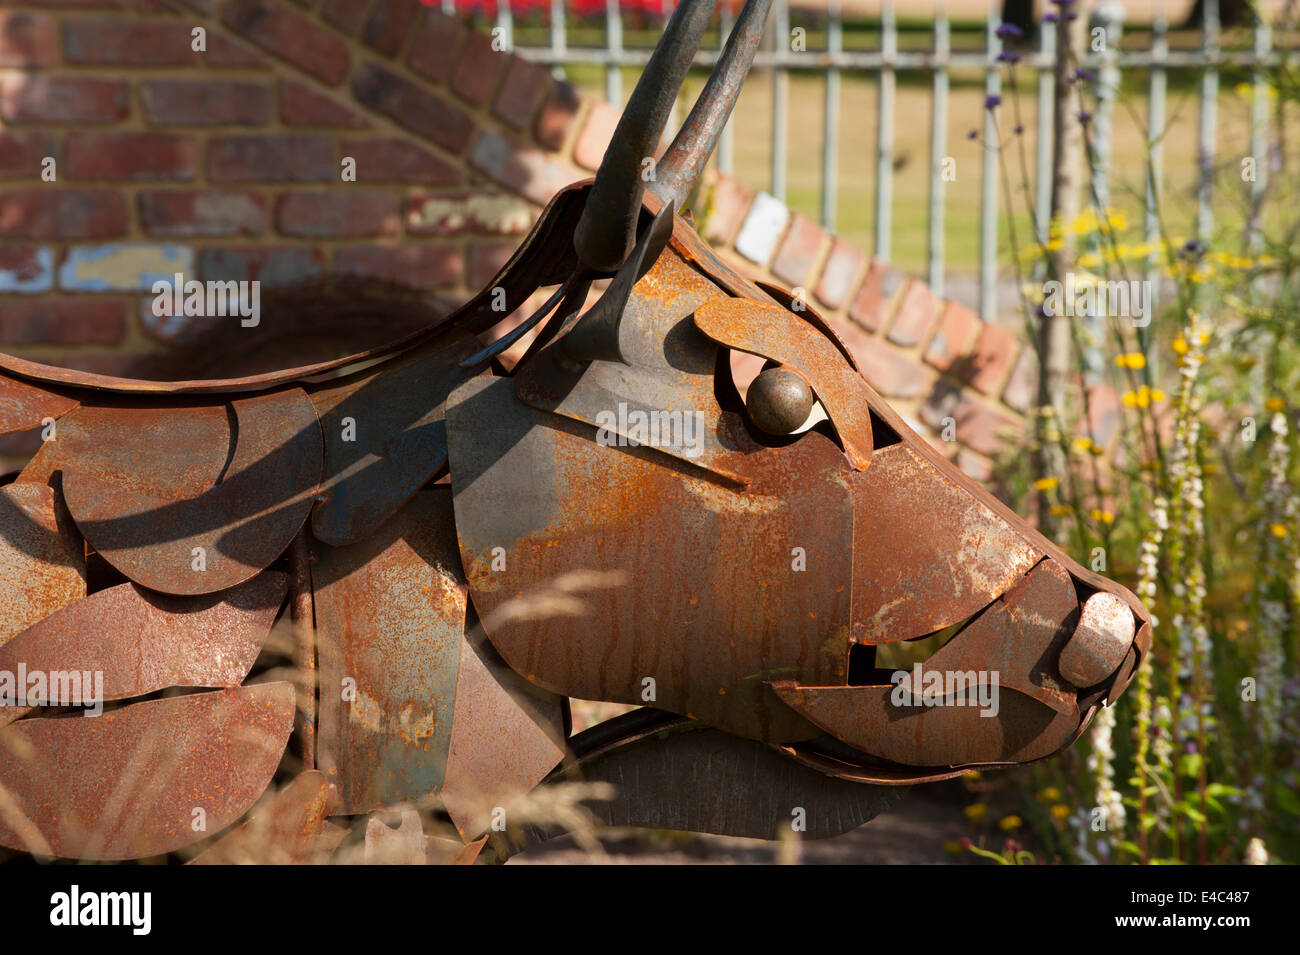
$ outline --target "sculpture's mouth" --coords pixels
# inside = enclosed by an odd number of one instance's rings
[[[868,650],[860,645],[850,652],[849,678],[843,686],[803,686],[791,682],[771,684],[780,699],[826,733],[821,739],[789,748],[798,758],[830,759],[856,768],[869,779],[886,778],[909,782],[951,774],[956,768],[1022,763],[1051,755],[1073,742],[1098,704],[1121,693],[1149,642],[1149,625],[1122,596],[1122,588],[1100,589],[1069,572],[1061,561],[1046,556],[1006,590],[945,631],[952,634],[930,656],[903,667],[852,666],[853,654]]]

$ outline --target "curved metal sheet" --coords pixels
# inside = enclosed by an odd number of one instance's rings
[[[798,686],[786,683],[773,686],[783,701],[840,741],[870,755],[908,766],[938,767],[1024,762],[1048,756],[1066,746],[1080,725],[1079,713],[1058,713],[1010,688],[999,689],[997,715],[989,718],[978,705],[896,706],[890,701],[896,686]]]
[[[300,774],[254,811],[248,820],[222,837],[189,862],[190,865],[247,865],[324,864],[348,834],[348,829],[327,821],[338,806],[339,797],[335,786],[319,771],[309,770]]]
[[[491,641],[511,667],[547,690],[581,698],[641,704],[651,679],[657,707],[689,714],[739,735],[776,741],[815,736],[815,729],[784,707],[762,681],[789,677],[805,683],[844,682],[847,668],[851,518],[844,455],[829,439],[814,431],[789,446],[738,456],[750,481],[743,493],[654,449],[601,446],[588,431],[516,401],[511,380],[479,377],[458,388],[449,404],[448,425],[457,531],[473,601]]]
[[[476,624],[462,641],[451,736],[444,779],[439,799],[463,838],[471,839],[487,830],[495,806],[507,806],[536,786],[564,757],[563,698],[533,686],[512,670],[501,659]]]
[[[870,398],[874,396],[865,379],[844,359],[835,342],[784,307],[735,297],[706,302],[694,312],[695,326],[712,340],[722,345],[773,360],[796,369],[808,380],[840,437],[854,470],[861,471],[869,466],[873,447]]]
[[[865,644],[887,643],[924,636],[967,619],[1001,595],[1044,556],[1019,530],[903,442],[877,450],[868,469],[850,475],[854,507],[854,549],[853,640]]]
[[[141,406],[80,408],[73,416],[78,434],[75,445],[58,450],[68,508],[90,544],[129,579],[163,593],[190,595],[211,593],[232,587],[261,572],[283,553],[306,519],[313,504],[322,468],[322,437],[315,411],[305,392],[295,388],[230,402],[234,428],[224,421],[227,411],[221,406],[155,409]]]
[[[33,386],[6,375],[0,374],[0,435],[29,430],[41,426],[46,418],[57,419],[77,406],[78,402],[72,398]]]
[[[923,663],[926,670],[997,672],[1000,686],[1012,688],[1061,713],[1078,716],[1077,689],[1060,674],[1059,663],[1063,648],[1068,645],[1080,615],[1077,595],[1069,575],[1060,564],[1047,558]]]
[[[444,466],[447,457],[444,412],[448,392],[472,373],[460,367],[460,361],[477,349],[477,342],[464,334],[457,334],[424,347],[377,370],[368,370],[343,382],[313,389],[310,395],[320,420],[324,441],[324,473],[321,483],[321,499],[312,513],[312,530],[318,539],[334,546],[355,542],[373,532]]]
[[[352,546],[334,548],[317,545],[312,573],[317,624],[320,691],[318,764],[341,791],[340,813],[356,813],[427,801],[442,785],[451,735],[467,599],[457,555],[449,488],[440,487],[419,493],[375,533]]]
[[[168,687],[235,687],[242,683],[256,659],[287,592],[287,575],[267,572],[216,597],[181,597],[152,593],[129,583],[108,588],[58,610],[0,647],[0,672],[16,672],[20,664],[29,670],[102,673],[103,701],[140,696]]]
[[[0,645],[61,608],[84,597],[86,593],[84,544],[52,487],[40,484],[14,483],[0,487]]]
[[[252,805],[268,784],[284,750],[294,720],[294,690],[290,683],[273,683],[144,702],[112,710],[97,717],[23,719],[0,730],[0,778],[8,795],[0,815],[0,845],[43,855],[102,860],[144,857],[170,852],[231,824]]]
[[[809,768],[760,743],[737,738],[695,722],[683,721],[650,735],[640,736],[582,761],[575,776],[586,782],[609,782],[619,790],[612,800],[593,800],[583,804],[602,825],[682,830],[740,837],[774,839],[791,826],[795,809],[803,809],[806,828],[798,834],[804,838],[825,838],[848,832],[895,806],[903,796],[897,789],[847,782]],[[549,838],[561,834],[555,829],[533,833],[534,837]]]

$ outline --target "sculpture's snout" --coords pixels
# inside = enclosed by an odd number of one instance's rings
[[[1080,688],[1094,686],[1118,670],[1133,644],[1137,628],[1135,617],[1129,605],[1113,593],[1099,592],[1089,596],[1082,606],[1079,620],[1072,635],[1061,651],[1059,669],[1062,676]]]

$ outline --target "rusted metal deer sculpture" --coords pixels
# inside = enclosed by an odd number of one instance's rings
[[[493,283],[440,324],[370,353],[250,378],[159,383],[102,377],[0,356],[0,424],[6,432],[44,426],[46,442],[0,496],[0,692],[0,845],[42,855],[116,860],[165,853],[229,829],[210,849],[217,857],[276,774],[302,772],[274,798],[270,834],[292,858],[323,858],[346,832],[328,818],[412,805],[444,810],[473,854],[510,801],[551,780],[619,780],[619,794],[590,808],[602,821],[771,837],[802,806],[808,836],[831,835],[870,819],[904,785],[1046,757],[1068,746],[1129,681],[1149,645],[1149,615],[1128,590],[1086,571],[943,459],[877,396],[829,325],[785,290],[753,284],[724,265],[679,214],[732,107],[761,35],[769,3],[749,1],[699,102],[657,166],[654,148],[714,6],[689,0],[679,4],[633,96],[595,180],[562,190]],[[923,666],[933,673],[997,677],[997,708],[965,706],[949,684],[933,696],[922,672],[896,676],[874,666],[876,647],[947,631],[956,634]],[[568,734],[568,697],[650,705],[576,735]],[[516,331],[486,347],[476,338],[544,287],[558,291]],[[282,611],[297,639],[292,667],[272,665],[267,636]],[[733,351],[767,360],[742,397],[730,372]],[[531,327],[540,332],[508,375],[498,354]],[[602,298],[581,313],[593,281],[608,278]],[[87,720],[71,704],[89,702],[103,713]],[[498,858],[526,837],[495,840]]]

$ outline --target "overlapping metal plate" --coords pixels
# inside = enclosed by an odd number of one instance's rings
[[[261,572],[285,550],[311,510],[322,470],[322,438],[314,408],[304,391],[294,388],[222,404],[163,408],[142,405],[81,407],[63,423],[52,466],[63,470],[63,490],[77,527],[95,549],[132,581],[165,593],[187,595],[212,593],[232,587]]]
[[[0,778],[7,793],[0,819],[0,845],[37,854],[90,859],[126,859],[167,853],[227,827],[246,811],[267,786],[284,750],[293,723],[294,695],[290,683],[275,683],[143,702],[108,711],[97,717],[27,718],[0,729]]]

